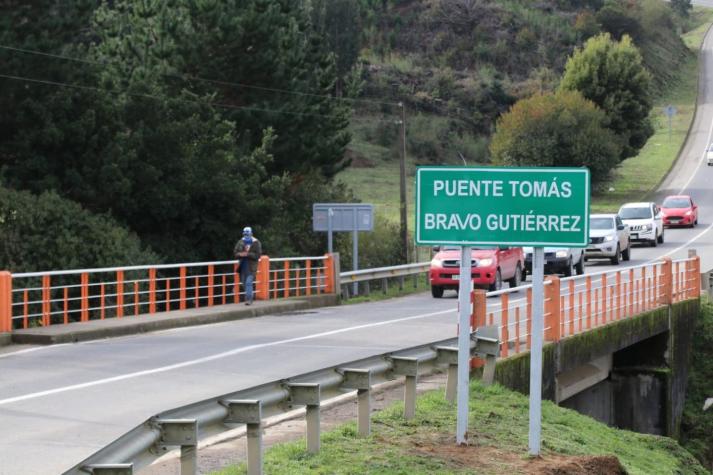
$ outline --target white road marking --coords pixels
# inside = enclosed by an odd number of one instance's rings
[[[688,246],[692,243],[697,240],[712,229],[713,229],[713,222],[710,225],[698,234],[685,243],[676,248],[672,250],[667,251],[657,257],[646,262],[645,264],[648,264],[658,260],[665,256],[672,254]]]
[[[455,309],[435,312],[350,327],[278,341],[247,346],[184,362],[116,376],[58,388],[32,393],[0,400],[0,406],[41,397],[115,382],[168,371],[200,364],[257,349],[276,346],[301,341],[358,330],[425,318],[450,313],[456,313]]]

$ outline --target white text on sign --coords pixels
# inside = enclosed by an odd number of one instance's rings
[[[451,180],[433,180],[433,196],[472,197],[503,197],[507,192],[507,196],[528,198],[532,197],[553,198],[570,198],[572,194],[572,184],[568,181],[559,182],[555,179],[551,181],[504,180],[479,180],[455,179]]]
[[[448,214],[444,213],[424,213],[424,229],[429,230],[468,230],[479,231],[483,226],[491,231],[518,231],[537,232],[541,231],[568,232],[581,232],[581,216],[560,215],[510,214],[501,215],[497,214],[489,214],[483,218],[478,214],[470,213],[461,215],[457,213]]]

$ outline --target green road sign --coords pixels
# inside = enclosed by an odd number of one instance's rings
[[[585,168],[513,168],[491,167],[419,167],[417,171],[416,188],[416,244],[442,244],[488,246],[506,245],[515,246],[544,246],[587,247],[589,239],[589,213],[590,179],[589,170]]]

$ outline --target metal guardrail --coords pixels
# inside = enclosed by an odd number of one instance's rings
[[[230,430],[237,424],[247,424],[248,474],[262,473],[262,419],[292,410],[297,406],[305,406],[307,422],[307,447],[310,452],[319,452],[319,408],[322,401],[356,390],[358,403],[358,434],[363,437],[370,434],[371,390],[374,385],[401,377],[405,378],[404,398],[405,402],[404,417],[408,419],[415,417],[416,383],[418,376],[430,373],[438,366],[448,366],[446,398],[453,402],[456,391],[457,339],[453,338],[332,366],[316,371],[215,397],[161,413],[148,419],[105,447],[67,471],[66,474],[131,474],[178,446],[181,450],[181,474],[197,474],[197,440]],[[474,353],[475,343],[471,343],[471,353]]]
[[[342,291],[342,295],[346,298],[350,297],[349,284],[354,290],[359,283],[364,283],[364,293],[368,295],[371,291],[369,283],[375,280],[381,280],[381,288],[385,293],[388,289],[388,279],[393,278],[399,278],[398,282],[399,288],[403,288],[405,277],[414,276],[414,285],[417,286],[417,280],[418,275],[429,272],[430,266],[430,262],[424,262],[360,270],[343,272],[339,274]]]

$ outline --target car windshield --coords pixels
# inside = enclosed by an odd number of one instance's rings
[[[596,229],[600,230],[607,229],[613,229],[614,225],[613,222],[613,218],[590,218],[590,229]]]
[[[651,209],[648,207],[625,207],[620,209],[619,215],[620,215],[622,219],[649,219],[652,217],[651,213]]]
[[[685,198],[668,198],[663,201],[662,207],[667,208],[686,208],[690,207],[690,203],[689,199]]]

